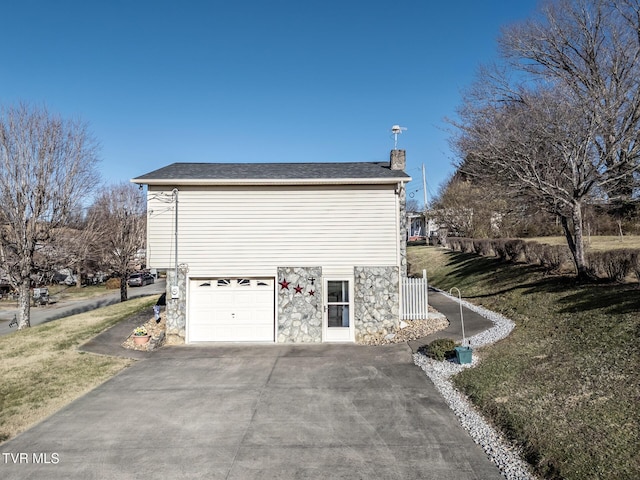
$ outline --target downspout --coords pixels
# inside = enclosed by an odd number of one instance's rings
[[[401,223],[405,220],[401,218],[400,203],[400,194],[403,190],[405,182],[401,181],[397,185],[395,190],[396,216],[396,230],[398,233],[398,241],[396,245],[396,263],[400,268],[401,262],[401,244],[402,240],[401,236],[402,232]]]
[[[171,298],[179,298],[178,273],[178,190],[179,189],[175,188],[171,191],[174,196],[175,206],[175,217],[174,240],[175,251],[174,254],[174,260],[175,264],[174,269],[174,285],[171,294]]]
[[[404,308],[402,290],[402,283],[403,277],[402,273],[401,256],[402,230],[400,224],[406,220],[401,218],[400,203],[400,195],[404,190],[404,183],[406,182],[400,181],[396,188],[396,227],[398,234],[396,248],[396,263],[398,266],[398,302],[399,306],[398,317],[398,324],[402,319]]]

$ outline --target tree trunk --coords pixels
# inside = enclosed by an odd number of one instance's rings
[[[584,239],[581,204],[580,202],[574,202],[572,209],[572,225],[570,226],[566,216],[561,216],[561,222],[566,239],[573,258],[577,273],[577,279],[582,280],[590,278],[585,258]]]
[[[123,302],[128,300],[128,295],[127,282],[128,276],[127,274],[123,274],[120,278],[120,301]]]
[[[619,218],[617,221],[617,222],[619,233],[620,240],[622,243],[623,237],[622,222]]]
[[[18,302],[18,330],[30,327],[30,304],[31,300],[30,293],[30,278],[22,281],[18,288],[19,297]]]

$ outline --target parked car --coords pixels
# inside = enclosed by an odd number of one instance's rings
[[[128,285],[132,287],[135,286],[144,286],[148,284],[154,284],[154,277],[148,273],[136,273],[130,275],[128,279]]]

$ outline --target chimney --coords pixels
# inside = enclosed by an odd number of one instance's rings
[[[390,156],[390,169],[395,170],[404,171],[406,167],[406,151],[401,149],[392,149]]]

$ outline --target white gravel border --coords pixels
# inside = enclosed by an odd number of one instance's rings
[[[496,464],[505,478],[509,480],[533,480],[537,478],[530,472],[528,464],[522,460],[517,449],[482,418],[465,396],[456,390],[449,378],[466,368],[470,368],[478,364],[478,356],[473,354],[471,363],[462,365],[448,361],[438,361],[421,354],[417,353],[412,356],[415,364],[423,369],[458,418],[461,424],[468,432],[474,441],[481,446],[490,459]],[[488,319],[495,325],[491,328],[467,339],[472,348],[493,344],[509,335],[515,325],[513,321],[499,314],[463,300],[462,305]],[[442,291],[438,292],[458,302],[458,298]]]

